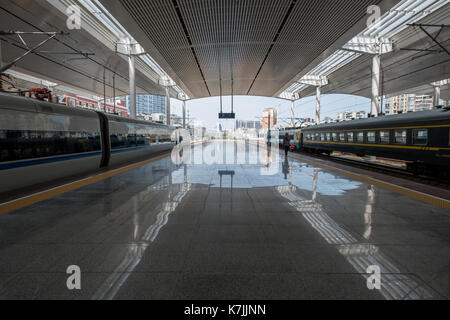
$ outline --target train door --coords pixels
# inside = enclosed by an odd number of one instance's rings
[[[102,112],[97,112],[100,121],[101,133],[102,153],[102,157],[100,165],[100,168],[106,167],[109,166],[109,165],[111,154],[110,133],[109,130],[109,121],[105,114],[101,113]]]

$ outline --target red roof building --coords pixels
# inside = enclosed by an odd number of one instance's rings
[[[69,107],[81,108],[105,112],[105,113],[114,114],[124,117],[128,117],[129,115],[128,110],[123,100],[116,100],[116,106],[111,103],[106,102],[106,109],[103,102],[104,101],[99,101],[78,96],[69,94],[64,95],[58,98],[59,103],[63,104]]]

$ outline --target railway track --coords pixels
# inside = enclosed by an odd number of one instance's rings
[[[412,181],[423,184],[448,190],[450,187],[450,181],[445,179],[440,179],[436,177],[430,176],[420,175],[416,175],[410,172],[405,169],[397,168],[392,166],[356,160],[346,158],[338,156],[328,156],[320,154],[315,154],[304,152],[296,151],[295,153],[306,156],[322,160],[331,161],[337,163],[370,171],[389,175],[394,177],[406,179]]]

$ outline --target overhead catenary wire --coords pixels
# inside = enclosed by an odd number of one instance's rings
[[[83,52],[75,48],[69,44],[62,40],[55,37],[51,40],[56,41],[74,52],[74,53],[79,54],[94,63],[101,67],[106,69],[126,81],[129,81],[129,78],[119,73],[107,65],[98,61],[87,55]],[[103,85],[103,81],[93,76],[69,66],[50,58],[37,52],[31,53],[51,62],[66,68],[72,71],[89,78]],[[46,33],[46,31],[10,11],[2,6],[0,6],[0,9],[17,19],[29,26],[39,31],[39,32]],[[138,86],[145,91],[150,94],[145,88],[146,87],[139,84]],[[124,90],[117,89],[126,94],[128,94]],[[25,48],[15,45],[19,48],[25,50]],[[106,85],[111,88],[111,85]],[[4,37],[2,41],[5,41]]]

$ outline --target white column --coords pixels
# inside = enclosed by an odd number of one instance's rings
[[[321,116],[320,118],[321,112],[321,87],[319,86],[317,87],[316,88],[316,125],[319,125],[321,120]]]
[[[372,116],[377,117],[378,117],[379,114],[381,109],[380,88],[381,72],[381,60],[380,55],[374,55],[373,57],[372,72],[372,93],[371,112]]]
[[[295,127],[295,100],[292,100],[291,103],[292,103],[291,106],[291,127]]]
[[[136,119],[136,91],[135,70],[135,58],[131,53],[129,56],[129,75],[130,95],[130,118],[132,119]]]
[[[440,86],[435,86],[434,89],[434,107],[436,107],[436,106],[440,105],[441,90]]]
[[[186,128],[186,100],[183,100],[182,103],[182,110],[183,124],[183,128]]]
[[[171,125],[171,114],[170,97],[170,87],[168,86],[166,86],[166,125]]]

